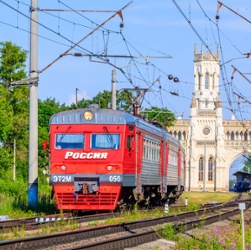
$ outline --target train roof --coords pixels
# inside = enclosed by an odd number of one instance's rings
[[[175,138],[170,135],[165,129],[157,126],[141,118],[133,115],[125,111],[115,110],[110,109],[94,108],[89,108],[69,110],[57,113],[52,116],[50,120],[50,125],[53,124],[119,124],[136,126],[159,135],[162,137],[165,130],[165,137],[177,144],[179,141]],[[93,118],[89,120],[84,119],[84,113],[87,111],[91,111],[93,114]]]
[[[134,125],[135,123],[135,117],[131,114],[127,112],[109,109],[95,108],[86,108],[84,109],[79,109],[69,110],[57,113],[52,116],[50,120],[50,124],[125,124]],[[93,114],[93,119],[87,120],[84,117],[84,113],[87,111],[91,111]]]

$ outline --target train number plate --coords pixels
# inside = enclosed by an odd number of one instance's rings
[[[52,176],[51,177],[51,181],[54,182],[73,182],[72,177],[71,175],[54,175]]]
[[[120,175],[113,175],[109,176],[109,182],[121,182],[121,178]]]

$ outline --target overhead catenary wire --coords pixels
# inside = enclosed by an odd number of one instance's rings
[[[138,65],[138,60],[134,59],[135,60],[130,60],[130,64],[138,66],[136,67],[128,68],[125,70],[117,65],[121,70],[120,72],[124,75],[126,79],[129,79],[129,84],[133,83],[136,87],[138,85],[137,80],[141,85],[146,84],[148,87],[151,82],[150,78],[150,74],[146,75],[143,73],[145,69],[150,70],[157,70],[155,69],[162,70],[162,74],[168,77],[169,72],[166,69],[164,70],[158,67],[156,63],[155,64],[153,60],[148,63],[147,67],[144,68]],[[173,83],[173,82],[166,79],[162,77],[161,80],[161,90],[157,86],[152,86],[152,90],[158,93],[158,97],[161,104],[161,98],[163,99],[163,95],[171,94],[175,98],[185,98],[190,100],[189,95],[191,94],[185,92],[185,96],[182,90],[183,86],[181,85],[182,83],[189,84],[189,82],[184,79],[184,81],[180,80],[178,85]],[[230,93],[231,103],[235,103],[232,96],[231,84],[229,80],[228,82],[218,85],[221,86],[226,86]],[[131,52],[138,51],[136,52],[142,54],[141,50],[134,50],[131,46],[132,44],[125,35],[124,31],[123,34]],[[87,53],[93,53],[93,51],[88,50],[87,47],[78,46],[74,49],[82,52],[83,51]],[[104,50],[107,49],[109,53],[109,47],[111,44],[111,40],[107,44],[103,44]],[[73,39],[68,39],[70,44],[65,44],[69,48],[73,43],[74,45]],[[106,31],[110,33],[109,29],[106,30],[100,29],[101,32],[96,32],[103,35]],[[56,18],[62,20],[62,14]],[[103,61],[106,62],[105,58],[98,58]],[[20,17],[19,13],[17,15],[17,21]],[[20,1],[15,1],[18,4],[23,2]],[[179,78],[182,78],[182,74],[180,72]],[[189,19],[192,23],[191,15]],[[212,19],[210,23],[214,25]],[[120,31],[116,34],[120,36]],[[75,27],[74,22],[72,23],[73,27]],[[222,30],[219,30],[221,34],[222,37]],[[90,23],[94,21],[90,19]],[[64,28],[61,25],[60,29]],[[192,87],[193,82],[190,82]],[[197,30],[200,35],[202,34]],[[57,30],[55,34],[59,32]],[[207,15],[208,16],[206,12],[204,13]],[[8,3],[10,2],[5,1]],[[89,26],[91,25],[86,25]],[[61,1],[60,2],[61,5]]]
[[[131,75],[130,77],[131,73],[128,73],[124,71],[118,67],[118,68],[122,73],[123,74],[125,75],[128,80],[129,78],[129,82],[132,83],[132,78]],[[72,40],[68,39],[65,37],[57,33],[60,33],[49,28],[48,30],[54,33],[55,34],[56,34],[68,41],[72,44],[73,44]],[[80,47],[82,46],[78,46],[77,48],[76,46],[76,49],[81,50],[85,50],[87,49]],[[145,79],[144,79],[143,75],[142,74],[143,79],[137,78],[142,81],[142,80],[145,82],[149,81]],[[41,24],[42,28],[43,26],[46,30],[48,28],[45,25]],[[69,47],[69,45],[61,43],[58,43],[64,45],[68,47]],[[25,15],[23,15],[27,18],[31,18],[29,16]],[[47,39],[50,40],[57,43],[56,41],[52,39]],[[19,16],[22,13],[17,12]],[[155,66],[153,63],[152,65],[153,69]],[[38,34],[37,34],[38,36],[40,35]],[[47,38],[45,37],[44,37],[45,39]],[[136,77],[134,76],[133,76],[134,78]],[[40,23],[38,23],[39,24],[40,26]],[[25,31],[28,32],[30,31]],[[102,57],[101,59],[103,60]],[[13,10],[15,10],[14,8]],[[40,37],[42,37],[41,35]],[[19,1],[18,2],[19,4]],[[61,20],[61,17],[60,18]],[[126,41],[126,38],[125,39]],[[88,54],[88,51],[87,52]]]

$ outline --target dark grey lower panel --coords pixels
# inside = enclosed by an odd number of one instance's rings
[[[136,185],[136,180],[135,175],[124,175],[123,178],[123,182],[122,186],[124,186],[135,187]]]

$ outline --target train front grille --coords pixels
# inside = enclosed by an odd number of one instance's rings
[[[58,209],[69,209],[96,210],[112,210],[116,208],[116,206],[118,199],[120,191],[120,189],[115,188],[112,192],[85,194],[80,193],[76,194],[63,192],[64,193],[57,192],[55,195],[56,201],[58,205]]]

